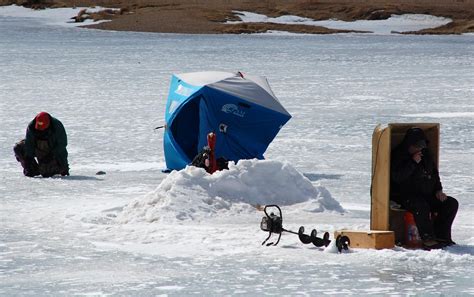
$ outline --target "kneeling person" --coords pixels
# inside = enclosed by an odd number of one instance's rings
[[[67,136],[63,124],[57,119],[45,112],[40,112],[28,125],[26,133],[26,138],[17,143],[14,148],[15,157],[22,165],[24,175],[31,177],[41,175],[44,177],[50,177],[56,174],[61,174],[62,176],[69,175],[67,144]]]

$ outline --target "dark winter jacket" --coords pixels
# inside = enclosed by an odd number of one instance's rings
[[[427,148],[422,150],[423,157],[419,163],[416,163],[412,158],[408,150],[410,146],[420,140],[415,138],[405,137],[401,144],[392,151],[391,160],[391,199],[399,202],[415,197],[427,197],[435,195],[437,191],[442,190],[442,187],[438,171],[430,152]]]
[[[49,149],[49,154],[57,160],[61,168],[68,168],[68,153],[66,148],[67,144],[67,136],[63,124],[57,119],[51,116],[50,126],[46,130],[42,131],[35,129],[35,118],[30,122],[27,128],[25,142],[25,153],[27,158],[31,158],[38,157],[36,154],[38,145],[38,141],[42,140],[47,141]]]

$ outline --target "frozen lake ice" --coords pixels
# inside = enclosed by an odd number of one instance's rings
[[[40,20],[0,16],[0,114],[2,119],[0,158],[0,295],[10,296],[99,295],[212,295],[387,295],[473,295],[474,233],[474,100],[474,39],[473,35],[453,36],[283,35],[184,35],[112,32],[53,26]],[[300,244],[294,236],[284,235],[278,247],[268,248],[259,246],[266,234],[259,230],[260,213],[236,205],[212,216],[200,209],[196,220],[122,223],[119,219],[125,206],[152,193],[167,176],[160,171],[164,166],[161,133],[152,130],[162,123],[171,73],[204,70],[240,71],[267,76],[274,92],[293,117],[265,153],[268,160],[290,164],[316,187],[323,187],[347,210],[343,214],[333,211],[309,212],[306,203],[284,206],[285,225],[294,230],[301,225],[331,231],[342,228],[367,229],[369,225],[370,199],[371,134],[377,123],[404,122],[441,122],[441,177],[445,191],[459,200],[461,206],[453,228],[453,236],[458,245],[445,250],[428,252],[396,248],[392,250],[354,250],[345,254],[334,254]],[[68,133],[71,177],[44,179],[23,177],[12,152],[12,145],[23,137],[28,122],[42,109],[63,121]],[[193,199],[194,188],[188,187],[184,193]],[[99,169],[108,172],[103,176],[94,175]],[[270,186],[273,177],[265,176]]]

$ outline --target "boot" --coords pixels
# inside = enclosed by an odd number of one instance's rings
[[[423,241],[423,247],[425,250],[440,249],[446,246],[446,243],[441,242],[434,239],[426,239],[424,240]]]

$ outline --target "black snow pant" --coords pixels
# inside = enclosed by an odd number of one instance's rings
[[[15,144],[13,149],[17,160],[23,168],[23,172],[25,176],[33,177],[38,175],[42,175],[44,177],[50,177],[56,174],[60,174],[60,168],[59,164],[55,158],[47,151],[37,149],[35,153],[37,155],[38,163],[35,158],[29,158],[26,156],[25,145],[25,140],[22,140]]]
[[[418,196],[408,197],[402,204],[402,206],[413,214],[420,236],[422,240],[433,239],[439,239],[448,241],[452,241],[451,234],[451,227],[457,213],[458,207],[458,202],[455,198],[448,196],[446,200],[442,202],[433,195],[428,197]]]

